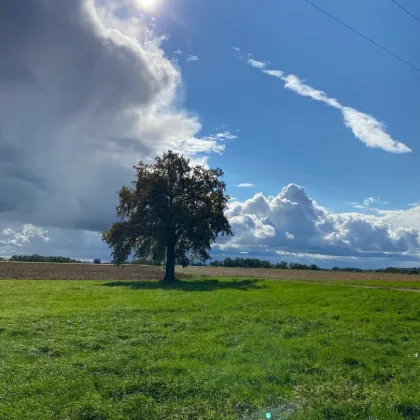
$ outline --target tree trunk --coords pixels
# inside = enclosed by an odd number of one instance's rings
[[[175,246],[173,245],[169,245],[167,251],[167,252],[166,273],[164,278],[164,282],[166,283],[170,283],[176,281],[175,274]]]

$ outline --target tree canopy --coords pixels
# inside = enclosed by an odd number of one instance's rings
[[[119,265],[125,262],[132,253],[135,258],[147,258],[157,265],[166,262],[166,270],[165,281],[175,281],[175,263],[186,266],[193,260],[204,261],[210,258],[209,252],[218,235],[232,235],[231,227],[224,213],[229,199],[225,193],[226,185],[221,179],[224,172],[220,169],[208,169],[203,166],[194,166],[185,157],[168,150],[162,157],[157,157],[154,164],[139,163],[135,168],[137,178],[128,186],[123,186],[119,193],[119,204],[117,208],[118,221],[114,223],[110,229],[103,234],[103,239],[112,249],[112,262]]]

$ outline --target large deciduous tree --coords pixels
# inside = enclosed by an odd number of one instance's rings
[[[189,160],[178,154],[171,151],[156,159],[154,165],[141,162],[135,167],[137,176],[130,186],[123,186],[119,193],[119,204],[117,208],[118,221],[114,223],[110,229],[103,234],[103,239],[112,249],[113,264],[121,265],[133,252],[135,258],[149,258],[157,265],[166,261],[165,283],[175,281],[175,263],[186,267],[191,259],[204,261],[210,258],[209,252],[218,235],[232,235],[231,227],[224,213],[229,197],[225,194],[226,184],[221,180],[223,173],[221,169],[208,169],[203,166],[192,166]]]

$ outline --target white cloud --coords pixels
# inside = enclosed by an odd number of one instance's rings
[[[371,197],[369,197],[362,201],[362,203],[355,202],[349,203],[351,204],[353,208],[360,209],[375,211],[379,211],[379,209],[371,206],[374,204],[377,206],[389,204],[389,201],[384,201],[379,198]]]
[[[123,19],[118,18],[120,3],[85,0],[56,0],[48,3],[48,8],[43,0],[17,0],[4,4],[0,17],[0,48],[2,52],[2,64],[0,70],[0,213],[2,218],[10,223],[29,223],[36,226],[70,228],[100,231],[108,227],[115,217],[116,191],[133,178],[132,166],[140,160],[150,161],[157,155],[168,149],[179,151],[195,159],[205,161],[205,154],[223,152],[226,141],[236,137],[229,133],[199,136],[202,127],[197,116],[184,109],[177,94],[182,88],[182,79],[179,69],[165,56],[162,46],[164,39],[147,26],[144,19],[130,8],[131,0],[122,2],[128,13]]]
[[[50,241],[47,230],[28,224],[24,224],[20,230],[14,230],[9,227],[4,229],[2,233],[3,239],[0,239],[0,244],[4,246],[13,246],[17,248],[20,248],[30,244],[33,240],[35,238],[39,239],[46,243]]]
[[[109,250],[105,243],[101,240],[101,234],[96,232],[68,229],[50,228],[46,229],[37,227],[32,225],[22,225],[18,223],[12,223],[8,229],[8,233],[0,233],[0,256],[9,256],[17,254],[23,254],[27,255],[36,253],[42,255],[59,255],[84,260],[91,260],[94,258],[99,258],[105,261],[109,259]],[[0,221],[0,226],[4,224],[4,221]]]
[[[395,140],[387,133],[385,125],[377,120],[372,116],[361,112],[349,107],[342,107],[342,111],[346,126],[352,130],[355,136],[369,147],[374,148],[380,148],[388,152],[395,153],[408,153],[413,151],[403,143]]]
[[[253,59],[249,59],[248,62],[248,64],[255,68],[262,69],[266,67],[267,63],[259,61]]]
[[[382,211],[378,214],[342,213],[333,213],[322,207],[308,197],[304,189],[294,184],[289,184],[276,197],[267,197],[260,192],[244,202],[235,202],[230,204],[227,213],[234,229],[234,236],[223,240],[223,248],[250,249],[252,253],[263,247],[271,252],[329,256],[333,258],[353,257],[360,259],[370,258],[405,259],[409,257],[413,260],[420,258],[419,234],[420,230],[420,207],[399,212],[390,212]],[[364,201],[373,204],[371,197]]]
[[[325,266],[340,265],[364,266],[369,267],[394,265],[398,266],[413,265],[420,265],[420,206],[404,210],[378,210],[375,214],[347,213],[332,213],[308,197],[304,188],[290,183],[277,196],[269,196],[259,193],[245,201],[230,201],[226,214],[232,226],[234,237],[220,237],[214,248],[215,259],[220,254],[236,255],[246,252],[251,256],[276,259],[285,256],[288,260],[309,263],[319,261]],[[101,233],[74,229],[46,228],[0,221],[0,256],[22,253],[27,254],[37,253],[43,255],[61,255],[81,259],[100,258],[107,261],[110,252],[101,240]]]
[[[250,59],[247,63],[253,67],[260,69],[264,73],[273,77],[280,78],[284,83],[285,88],[292,91],[301,96],[308,97],[316,101],[322,102],[331,107],[337,109],[342,113],[346,127],[351,129],[355,137],[368,147],[374,148],[378,148],[391,153],[408,153],[413,151],[408,146],[401,142],[393,139],[387,132],[385,124],[379,121],[370,115],[359,111],[353,108],[345,106],[339,103],[337,99],[329,97],[325,92],[315,89],[309,85],[305,84],[298,76],[291,74],[285,75],[285,73],[279,70],[267,70],[265,62],[260,62]]]
[[[236,47],[232,47],[233,50],[237,52],[240,52],[240,48]]]
[[[214,135],[214,137],[220,140],[233,140],[238,138],[237,136],[232,134],[230,131],[226,130],[223,132],[218,132],[218,133]]]
[[[254,187],[254,184],[250,183],[241,183],[236,186],[239,188],[249,188]]]
[[[189,55],[186,57],[186,61],[189,62],[199,61],[199,57],[195,55]]]
[[[378,199],[373,197],[369,197],[363,201],[364,206],[367,207],[371,206],[374,203],[380,200]]]
[[[288,75],[283,77],[283,81],[285,82],[285,88],[290,90],[302,96],[309,97],[314,100],[323,102],[328,105],[335,108],[340,109],[342,108],[336,99],[330,98],[322,91],[317,90],[306,84],[300,79],[294,75]]]
[[[263,70],[263,74],[264,73],[271,76],[279,78],[283,78],[284,74],[285,73],[279,70]]]

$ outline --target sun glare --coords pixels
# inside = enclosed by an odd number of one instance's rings
[[[158,0],[135,0],[136,5],[140,8],[149,11],[155,9],[157,4]]]

